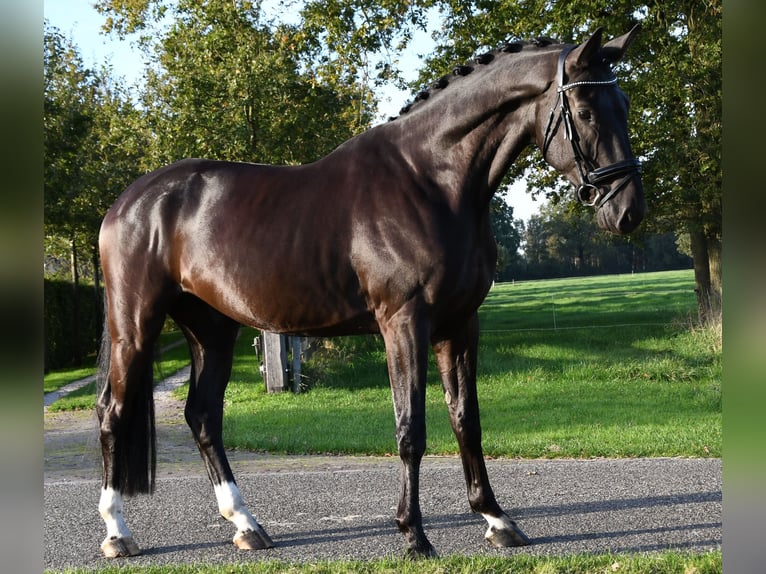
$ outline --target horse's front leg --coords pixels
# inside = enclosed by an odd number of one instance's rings
[[[428,338],[428,327],[425,321],[418,317],[416,301],[400,309],[393,317],[381,322],[381,331],[386,345],[387,361],[395,413],[397,446],[401,461],[400,496],[396,518],[399,530],[404,534],[407,546],[406,551],[408,557],[436,557],[436,552],[424,533],[419,498],[419,479],[420,465],[426,447],[425,399]]]
[[[200,303],[196,299],[187,301],[174,310],[174,318],[184,331],[190,346],[192,366],[188,397],[185,409],[185,417],[199,449],[214,490],[220,514],[237,528],[232,542],[240,549],[247,550],[271,548],[275,545],[269,536],[249,511],[235,480],[224,449],[222,435],[224,396],[232,366],[235,340],[239,328],[236,323]]]
[[[480,420],[476,384],[476,375],[478,336],[478,319],[475,313],[462,331],[446,339],[435,341],[433,346],[436,356],[451,422],[460,450],[471,508],[484,516],[489,525],[485,537],[493,546],[502,547],[527,545],[531,542],[501,508],[496,500],[488,479],[482,449]]]

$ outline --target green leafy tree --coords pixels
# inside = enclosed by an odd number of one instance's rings
[[[64,243],[68,251],[73,288],[71,336],[76,341],[80,341],[79,290],[79,255],[82,244],[82,234],[87,229],[88,215],[86,207],[88,194],[88,179],[82,151],[88,144],[94,120],[93,108],[97,84],[94,74],[85,68],[75,47],[55,29],[46,27],[44,34],[44,99],[43,103],[44,147],[44,227],[47,238],[45,246],[52,247]],[[80,363],[81,357],[79,345],[75,345],[74,363]]]
[[[142,96],[156,140],[153,150],[156,165],[190,156],[269,163],[304,163],[318,159],[346,139],[368,127],[371,117],[369,101],[360,100],[360,90],[348,78],[324,77],[305,64],[307,56],[306,34],[294,25],[265,21],[259,3],[242,0],[186,0],[173,3],[102,1],[96,6],[108,16],[106,28],[121,34],[153,28],[152,40],[144,39],[145,49],[152,51],[155,65],[147,74],[146,88]],[[162,24],[161,18],[170,19],[170,25]]]
[[[80,330],[81,324],[89,323],[80,318],[80,284],[82,275],[90,275],[94,284],[95,309],[101,310],[98,267],[97,238],[101,219],[118,194],[140,173],[139,158],[146,144],[140,115],[122,84],[112,79],[108,70],[93,71],[85,68],[76,47],[55,28],[47,25],[44,31],[44,219],[46,263],[51,273],[61,275],[64,268],[69,270],[64,276],[71,280],[73,287],[71,336],[76,343],[88,339]],[[82,347],[75,343],[73,362],[78,364],[82,358]]]
[[[434,3],[429,1],[389,0],[306,0],[300,9],[301,26],[306,42],[310,65],[319,72],[335,77],[345,77],[350,82],[360,82],[368,86],[378,86],[391,80],[404,87],[398,63],[398,56],[411,40],[416,30],[425,30],[427,22],[427,10]]]
[[[642,32],[619,66],[618,74],[623,88],[631,97],[631,129],[634,152],[644,163],[643,179],[649,208],[645,228],[650,231],[689,235],[694,263],[700,318],[703,322],[720,316],[722,219],[721,200],[721,0],[673,0],[666,2],[643,2],[588,0],[577,2],[551,2],[544,0],[485,0],[469,2],[446,0],[438,3],[443,15],[443,23],[436,37],[437,46],[422,70],[420,82],[424,83],[444,72],[454,61],[464,59],[479,50],[493,47],[508,37],[524,39],[539,36],[549,36],[568,42],[579,42],[599,25],[615,35],[626,31],[637,22],[642,23]],[[539,152],[535,151],[515,162],[511,176],[517,177],[526,172],[530,192],[561,196],[564,184],[543,162]]]
[[[72,244],[72,259],[76,259],[77,248],[83,245],[95,247],[101,220],[107,209],[125,187],[141,173],[140,159],[148,139],[140,111],[136,108],[124,86],[110,76],[109,70],[94,71],[85,68],[76,47],[53,27],[46,27],[44,35],[44,207],[45,230],[49,235],[68,238]],[[75,282],[80,268],[73,264],[71,275]]]
[[[496,276],[499,281],[507,281],[517,277],[523,270],[523,264],[520,252],[522,237],[524,230],[524,221],[513,218],[513,207],[507,204],[502,194],[497,194],[492,200],[490,207],[490,214],[494,236],[497,244],[498,256]]]
[[[93,73],[85,68],[75,47],[55,29],[46,27],[44,34],[44,94],[43,109],[45,162],[44,167],[44,219],[47,232],[72,238],[80,227],[81,199],[87,188],[82,150],[89,138],[94,120],[93,111],[97,80]]]
[[[525,274],[526,278],[538,278],[593,274],[635,272],[690,268],[690,259],[678,251],[672,233],[659,233],[643,232],[626,237],[616,236],[599,229],[590,212],[578,204],[550,202],[540,209],[540,213],[532,216],[525,228],[523,252],[526,263]]]

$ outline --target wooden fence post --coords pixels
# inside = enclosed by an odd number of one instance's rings
[[[301,337],[293,336],[290,340],[292,356],[292,372],[293,382],[292,389],[294,393],[300,393],[301,361],[302,341]]]
[[[287,349],[286,337],[278,334],[263,332],[263,346],[266,388],[269,393],[283,392],[288,386]]]

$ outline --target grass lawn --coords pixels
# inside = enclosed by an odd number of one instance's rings
[[[628,275],[495,285],[480,311],[481,332],[478,376],[485,454],[498,457],[601,457],[668,456],[721,457],[721,357],[719,332],[692,328],[688,318],[696,306],[691,271]],[[394,421],[382,340],[379,336],[332,339],[306,366],[307,393],[266,394],[251,347],[253,331],[243,330],[226,399],[224,436],[227,447],[287,453],[395,454]],[[458,449],[450,427],[438,376],[432,359],[429,371],[427,395],[428,454],[453,454]]]
[[[276,561],[262,561],[243,564],[217,565],[183,565],[142,567],[127,565],[112,566],[99,570],[102,574],[130,574],[134,573],[153,574],[195,574],[199,573],[218,574],[273,574],[278,573],[307,574],[493,574],[504,572],[519,574],[602,574],[607,573],[630,574],[716,574],[722,572],[722,555],[720,551],[701,554],[673,551],[652,554],[610,554],[569,556],[565,557],[520,555],[512,557],[452,557],[432,560],[414,561],[403,559],[384,559],[365,562],[353,561],[320,562],[308,564],[294,564]],[[88,570],[75,569],[63,571],[69,573],[91,572]]]
[[[480,309],[481,329],[478,377],[485,454],[495,457],[554,457],[721,456],[721,330],[693,328],[691,319],[696,307],[692,271],[669,272],[496,284]],[[304,393],[267,394],[252,347],[254,329],[241,329],[231,381],[226,394],[224,437],[227,447],[281,453],[395,454],[394,421],[382,339],[378,336],[327,339],[304,367]],[[428,454],[457,453],[437,372],[431,359],[427,393]],[[92,387],[52,404],[53,409],[92,408],[96,394]],[[189,359],[184,345],[163,355],[161,373],[170,374]],[[183,386],[176,391],[183,398],[187,392]]]

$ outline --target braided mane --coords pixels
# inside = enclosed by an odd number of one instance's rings
[[[469,75],[479,66],[486,66],[492,63],[497,57],[505,54],[518,53],[529,47],[539,48],[558,43],[557,41],[546,37],[541,37],[530,40],[522,41],[512,40],[504,43],[494,50],[475,56],[464,63],[456,66],[447,74],[441,77],[416,95],[413,100],[408,102],[399,111],[399,116],[388,117],[388,121],[393,121],[412,110],[418,104],[429,99],[433,92],[445,89],[456,80]]]

